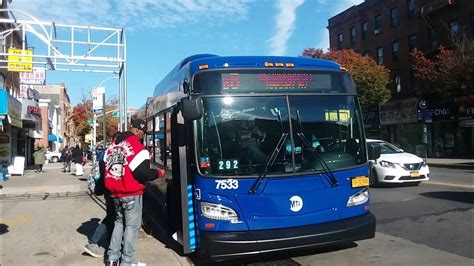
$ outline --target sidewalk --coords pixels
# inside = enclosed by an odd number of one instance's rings
[[[87,237],[91,235],[100,221],[106,215],[101,202],[91,196],[87,187],[87,176],[90,170],[90,165],[84,169],[84,176],[80,177],[71,174],[62,172],[62,163],[45,165],[45,173],[37,174],[32,170],[27,170],[24,176],[13,176],[7,181],[0,183],[4,187],[0,191],[0,224],[5,229],[1,232],[0,251],[0,265],[102,265],[102,258],[94,258],[83,254],[83,247],[87,242]],[[137,245],[137,255],[140,260],[150,265],[191,265],[186,257],[181,257],[158,240],[141,231]]]
[[[474,159],[458,159],[438,158],[427,158],[427,160],[428,166],[437,167],[451,168],[466,169],[474,169]]]

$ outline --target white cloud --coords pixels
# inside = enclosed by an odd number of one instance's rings
[[[341,0],[332,8],[328,11],[329,16],[328,18],[333,16],[355,5],[358,5],[365,1],[363,0]],[[326,52],[329,47],[329,32],[328,30],[325,26],[322,30],[321,28],[319,32],[319,37],[317,42],[315,48],[322,48]],[[318,3],[323,5],[327,4],[328,0],[317,0]]]
[[[277,7],[278,11],[275,17],[276,23],[275,29],[276,31],[275,35],[271,39],[267,40],[270,45],[270,55],[285,55],[288,41],[295,28],[296,14],[296,9],[304,3],[304,0],[278,0]]]
[[[57,23],[80,25],[108,26],[118,28],[122,27],[133,28],[147,28],[151,29],[175,27],[185,23],[203,22],[210,23],[220,23],[223,21],[239,21],[246,18],[249,7],[252,1],[248,0],[134,0],[54,0],[14,0],[9,7],[27,12],[41,20],[51,21],[52,20]],[[14,14],[19,18],[25,18],[19,14]]]

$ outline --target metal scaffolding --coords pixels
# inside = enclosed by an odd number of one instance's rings
[[[18,56],[18,54],[8,54],[8,48],[21,49],[23,53],[22,57],[29,58],[33,65],[45,67],[50,70],[61,71],[95,73],[109,73],[119,76],[119,131],[127,130],[127,86],[126,45],[126,35],[124,29],[120,29],[103,27],[57,24],[53,21],[49,22],[41,21],[29,14],[20,10],[0,9],[0,13],[9,14],[10,18],[0,17],[0,25],[10,25],[10,28],[0,28],[0,39],[1,45],[0,54],[0,68],[8,68],[8,56]],[[35,47],[35,51],[31,55],[27,55],[28,45],[28,38],[36,40],[46,46],[42,47]],[[17,33],[21,39],[21,47],[16,47],[6,42],[8,36]],[[21,14],[29,18],[28,20],[14,18],[16,14]]]

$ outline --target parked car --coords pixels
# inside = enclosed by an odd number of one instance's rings
[[[46,159],[50,162],[55,163],[60,161],[61,159],[61,152],[57,152],[47,151],[46,154]]]
[[[376,146],[380,147],[380,157],[374,160],[369,160],[370,168],[370,181],[371,185],[376,185],[379,183],[404,183],[411,182],[415,184],[418,184],[423,181],[429,180],[429,175],[430,173],[429,168],[425,160],[413,154],[405,152],[394,145],[384,141],[375,139],[367,139],[368,150],[372,149]]]

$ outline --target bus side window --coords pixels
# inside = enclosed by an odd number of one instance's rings
[[[162,151],[164,159],[165,167],[170,170],[172,171],[173,167],[172,160],[172,130],[171,115],[172,115],[171,111],[166,111],[165,114],[165,143],[165,147],[164,151]]]

